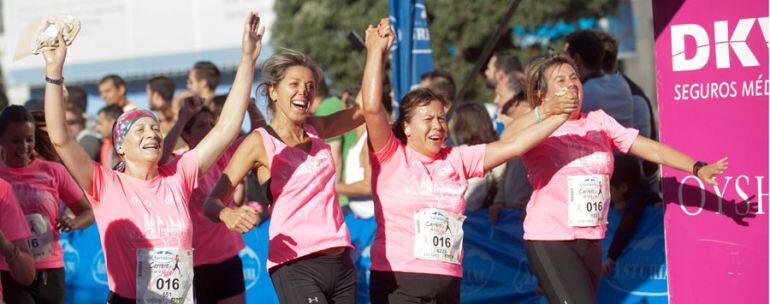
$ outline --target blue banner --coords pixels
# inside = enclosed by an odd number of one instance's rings
[[[423,0],[391,0],[389,4],[390,10],[390,21],[396,35],[394,42],[391,49],[392,55],[392,79],[394,98],[394,109],[398,109],[398,101],[410,90],[419,83],[420,78],[423,74],[434,70],[433,61],[427,17],[427,11]]]
[[[464,242],[463,279],[461,289],[461,302],[469,303],[547,303],[545,298],[534,293],[537,280],[529,268],[523,245],[523,220],[521,212],[508,210],[502,213],[498,224],[493,226],[489,223],[486,209],[468,213],[464,225],[465,237]],[[601,282],[598,297],[600,303],[668,303],[667,283],[663,233],[663,210],[649,207],[640,222],[633,239],[618,260],[612,275]],[[67,303],[104,303],[108,292],[107,281],[107,272],[96,226],[92,225],[87,230],[63,234],[61,244],[64,249],[65,267],[67,278]],[[241,251],[248,303],[279,303],[266,268],[269,221],[265,221],[256,229],[244,235],[247,247]],[[345,219],[351,233],[351,241],[355,248],[352,254],[358,273],[358,303],[369,303],[369,276],[370,256],[369,249],[374,239],[376,224],[374,219],[359,219],[349,213]],[[603,243],[605,255],[622,216],[611,209],[609,217],[608,233]]]

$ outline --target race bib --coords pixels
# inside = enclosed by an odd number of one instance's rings
[[[415,231],[414,249],[413,253],[414,257],[419,259],[434,260],[457,264],[461,264],[461,257],[463,241],[463,223],[466,216],[438,209],[430,208],[425,208],[414,213]]]
[[[144,248],[137,251],[136,294],[138,303],[176,303],[193,304],[193,253],[191,248]]]
[[[578,176],[570,176],[567,181],[568,187],[568,225],[575,227],[592,227],[607,223],[606,222],[607,209],[610,198],[609,179],[608,175],[580,175]]]
[[[50,225],[48,217],[38,213],[30,214],[25,216],[27,222],[30,229],[31,235],[28,241],[29,246],[35,260],[36,259],[41,259],[49,256],[54,253],[54,233]]]

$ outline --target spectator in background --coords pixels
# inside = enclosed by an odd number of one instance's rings
[[[572,58],[578,68],[578,73],[581,78],[585,100],[581,112],[586,113],[601,109],[616,120],[623,126],[627,128],[634,126],[634,104],[630,89],[624,78],[616,73],[610,74],[605,73],[603,67],[606,52],[602,41],[596,31],[588,30],[579,30],[567,36],[564,48],[566,53]]]
[[[157,115],[161,130],[164,137],[176,123],[177,114],[172,105],[172,102],[175,89],[174,81],[171,78],[163,76],[157,76],[148,80],[146,86],[146,92],[150,109],[154,111]]]
[[[510,50],[501,50],[492,55],[488,63],[485,71],[485,75],[487,86],[495,91],[495,97],[494,102],[497,106],[497,110],[493,117],[493,121],[496,127],[496,131],[500,136],[508,119],[506,119],[507,112],[503,111],[505,105],[508,101],[512,100],[515,95],[524,90],[524,77],[521,63],[516,55]]]
[[[451,74],[447,71],[435,70],[421,75],[421,79],[419,84],[419,88],[427,88],[432,90],[433,92],[443,96],[448,102],[445,111],[448,113],[454,103],[454,100],[456,92],[456,87],[455,82]]]
[[[456,105],[453,115],[448,125],[452,141],[458,146],[470,146],[482,144],[486,144],[497,141],[498,137],[485,107],[478,103],[472,102],[465,102]],[[491,206],[496,195],[500,189],[501,183],[506,165],[502,164],[486,172],[484,177],[468,178],[467,190],[465,194],[466,206],[466,211],[473,211]]]
[[[99,110],[97,121],[97,129],[102,138],[102,145],[100,151],[100,162],[103,166],[107,166],[113,169],[120,161],[120,157],[115,152],[113,148],[112,137],[112,129],[115,122],[122,114],[123,112],[122,108],[116,105],[109,105]]]
[[[94,134],[98,134],[96,127],[96,117],[90,113],[87,112],[88,106],[88,95],[85,89],[80,86],[67,86],[65,89],[65,96],[69,109],[76,110],[75,114],[80,115],[84,121],[84,128],[90,131]]]
[[[606,258],[602,266],[603,276],[608,277],[612,272],[617,260],[627,246],[634,234],[637,226],[644,212],[646,205],[633,203],[629,201],[629,190],[640,182],[640,178],[639,173],[641,169],[638,159],[630,155],[615,155],[613,175],[610,180],[610,188],[612,204],[610,204],[616,211],[624,215],[614,235]]]
[[[73,106],[69,106],[66,112],[66,122],[70,132],[87,153],[92,160],[96,161],[100,161],[100,151],[102,144],[101,135],[98,133],[85,128],[85,120],[79,112],[79,110],[75,110]]]
[[[188,91],[194,96],[200,97],[203,101],[203,105],[213,111],[213,101],[216,89],[221,79],[221,73],[217,66],[209,61],[200,61],[194,64],[188,75],[187,84]]]
[[[137,108],[137,106],[129,101],[126,96],[127,92],[127,86],[125,80],[119,76],[114,74],[111,74],[104,77],[99,81],[98,88],[101,97],[106,105],[117,105],[124,111],[132,110]]]
[[[504,208],[519,209],[524,210],[534,189],[527,178],[527,168],[525,167],[521,157],[516,157],[506,164],[505,176],[503,176],[502,187],[498,192],[489,211],[489,219],[492,224],[496,224],[499,218],[500,211]],[[522,90],[510,100],[504,104],[501,112],[507,114],[500,117],[507,117],[512,122],[531,112],[531,107],[527,98],[526,92]]]

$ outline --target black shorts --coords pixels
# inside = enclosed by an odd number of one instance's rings
[[[6,303],[34,304],[47,303],[64,303],[65,299],[65,273],[64,268],[55,268],[51,269],[44,269],[36,270],[36,278],[30,286],[24,286],[15,281],[12,277],[10,271],[0,271],[0,278],[3,288],[3,298]]]
[[[525,248],[532,271],[536,276],[550,303],[597,303],[596,294],[601,274],[601,257],[602,253],[601,240],[579,240],[568,241],[525,241]]]
[[[372,270],[370,274],[370,296],[372,304],[397,303],[460,303],[460,296],[461,278],[442,275],[415,273],[382,271],[376,271]]]
[[[280,303],[285,304],[323,304],[327,303],[346,304],[352,304],[356,303],[357,274],[348,249],[339,254],[312,254],[284,264],[273,269],[270,274]]]
[[[201,304],[216,303],[217,301],[229,298],[245,292],[245,285],[241,259],[237,254],[231,258],[217,264],[212,264],[202,265],[194,267],[194,278],[193,280],[196,303]]]

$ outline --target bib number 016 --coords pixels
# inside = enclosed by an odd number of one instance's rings
[[[442,247],[451,248],[451,238],[449,237],[444,237],[434,236],[433,239],[433,245],[436,247]]]
[[[601,202],[587,202],[586,205],[586,209],[588,212],[592,212],[594,210],[601,212],[603,208],[603,203]]]
[[[163,279],[165,278],[158,278],[156,281],[156,288],[159,290],[178,290],[180,286],[178,278],[171,279],[169,278]]]

